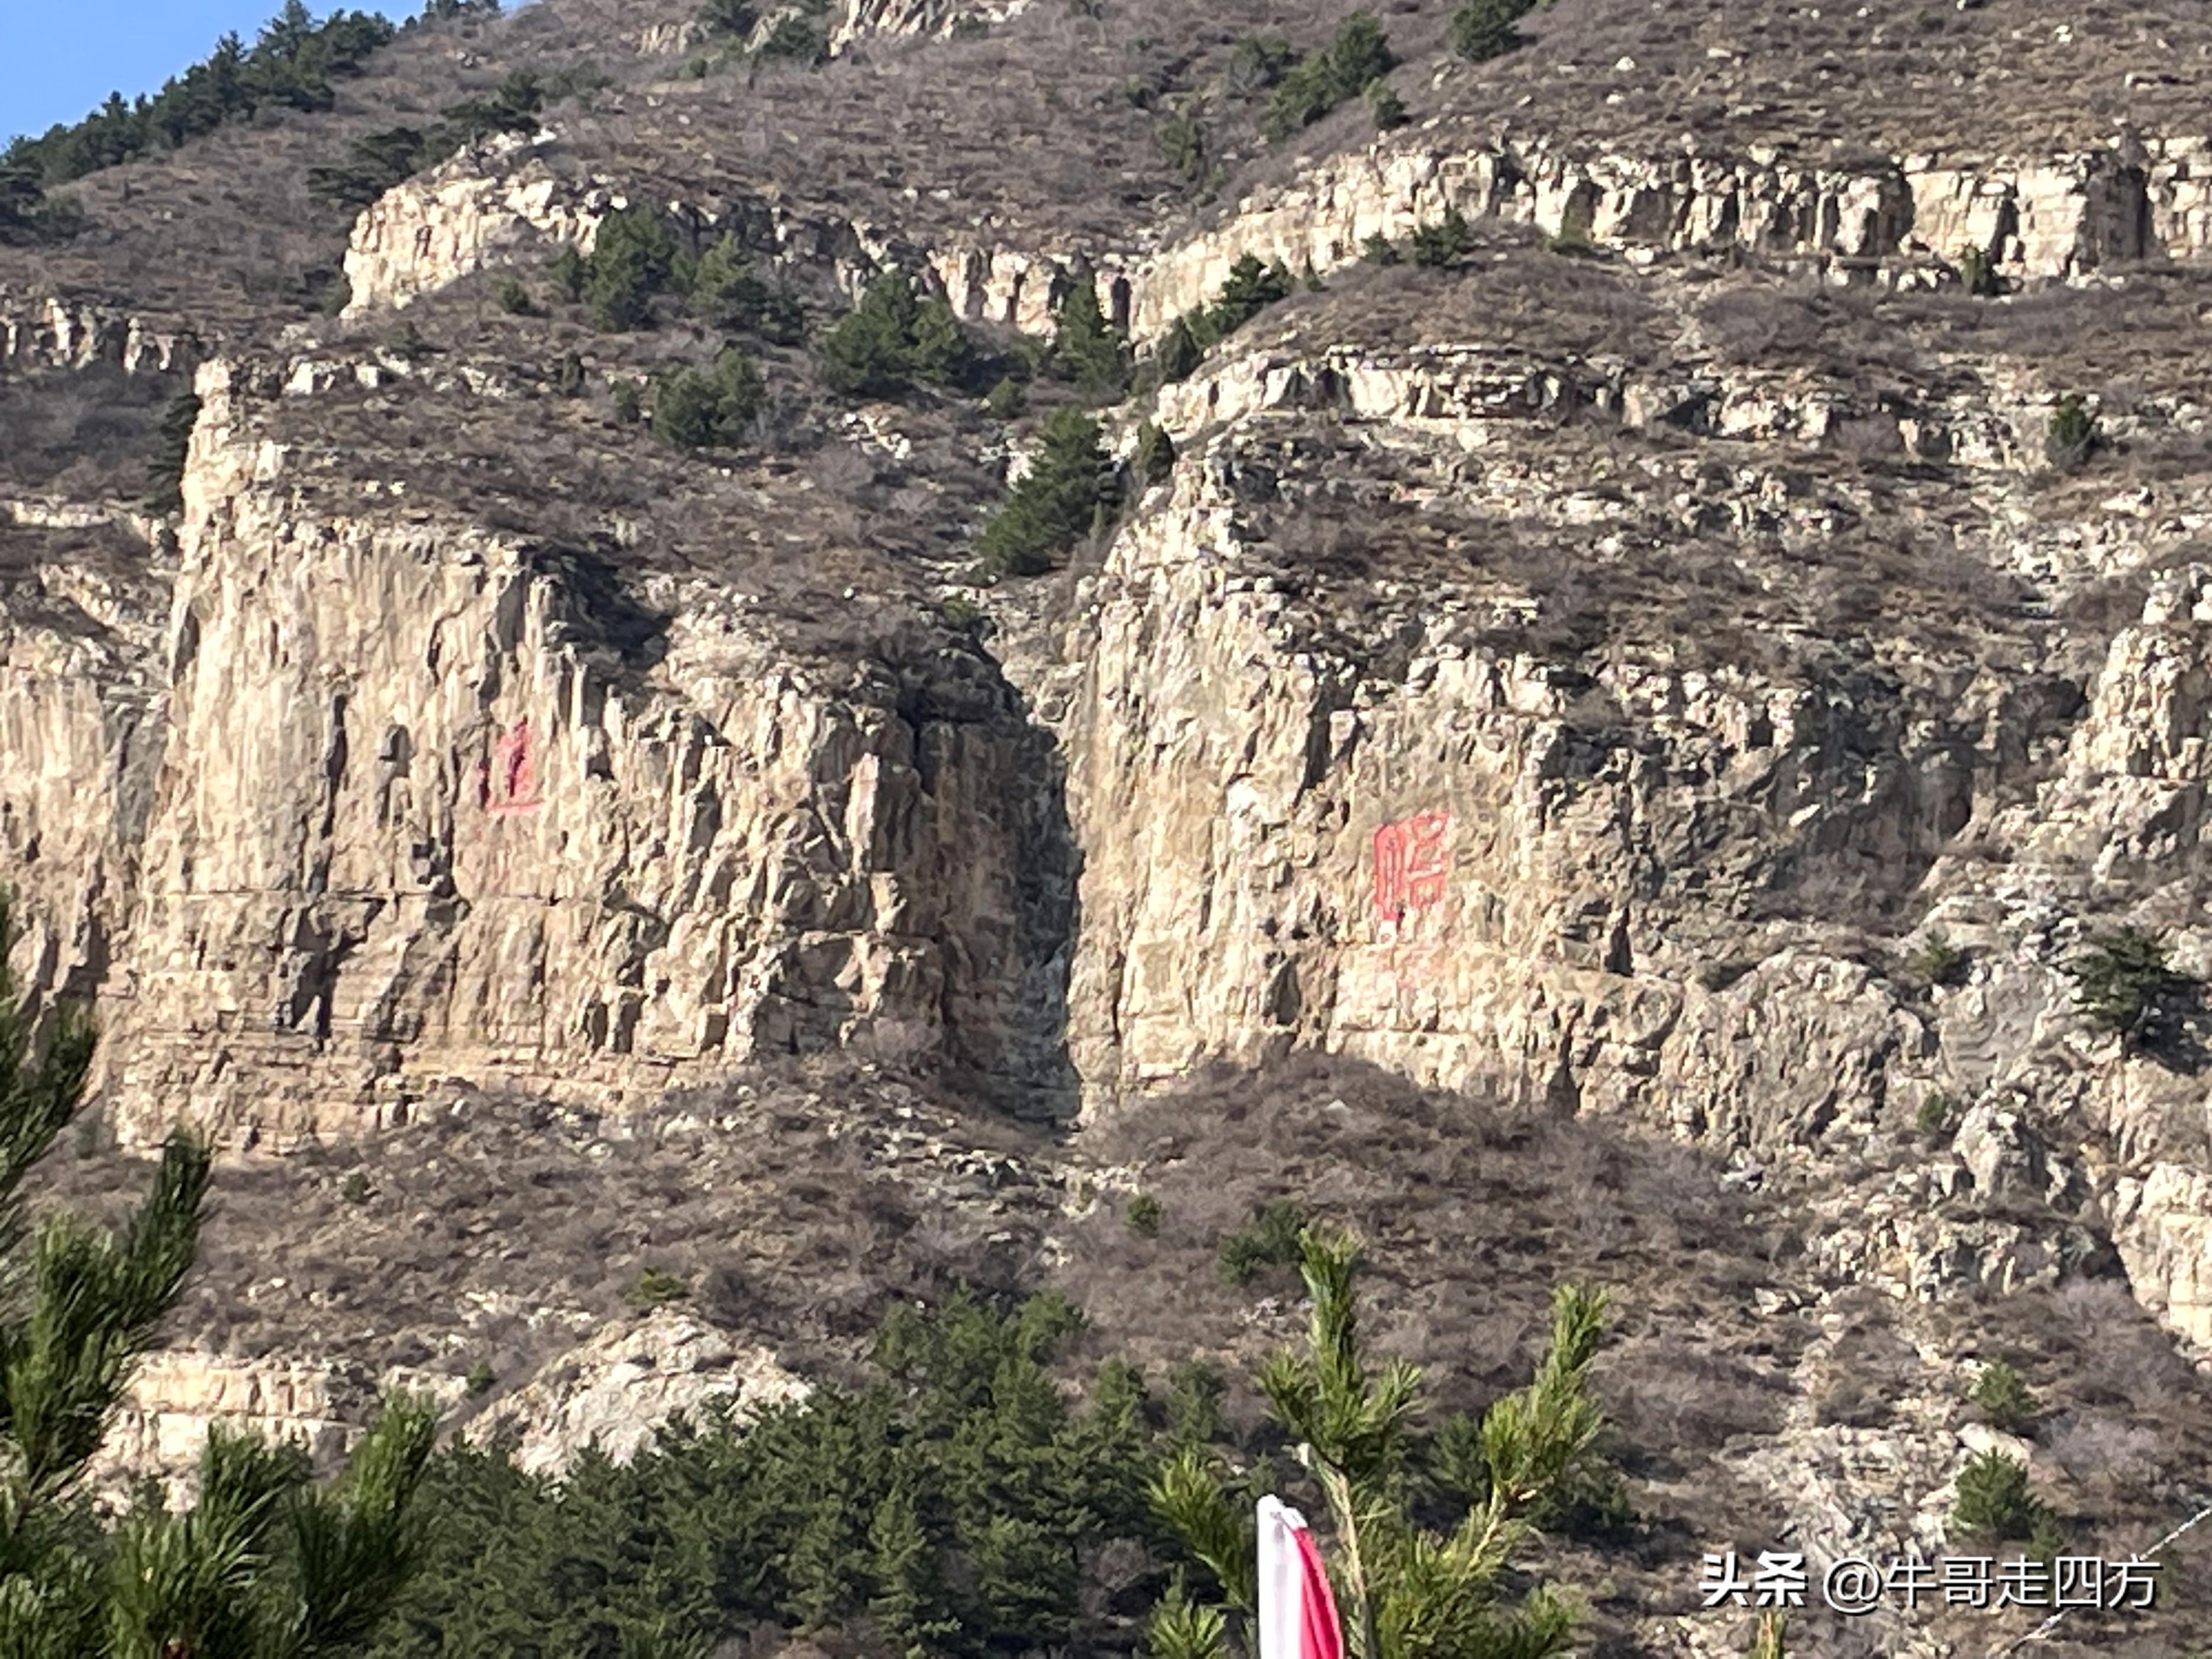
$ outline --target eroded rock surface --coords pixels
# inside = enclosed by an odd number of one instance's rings
[[[447,1406],[475,1344],[511,1360],[468,1429],[550,1472],[586,1443],[629,1455],[671,1415],[795,1396],[786,1355],[738,1328],[789,1313],[776,1294],[699,1302],[640,1319],[591,1278],[651,1266],[664,1219],[811,1291],[813,1256],[770,1248],[864,1196],[827,1322],[854,1342],[894,1258],[956,1213],[983,1243],[893,1287],[1079,1279],[1122,1197],[1176,1182],[1188,1124],[1087,1162],[1119,1125],[1214,1109],[1202,1079],[1327,1062],[1492,1116],[1695,1144],[1683,1174],[1771,1228],[1715,1291],[1753,1405],[1710,1432],[1757,1499],[1816,1553],[1940,1548],[1960,1462],[1995,1439],[1960,1404],[2005,1306],[2033,1304],[2089,1349],[2163,1328],[2142,1401],[2184,1401],[2212,1334],[2212,1150],[2199,1009],[2157,1044],[2099,1030],[2075,1002],[2079,957],[2121,925],[2155,933],[2185,982],[2212,978],[2199,876],[2212,746],[2212,509],[2203,391],[2212,158],[2161,92],[2159,131],[1905,140],[1884,103],[1853,141],[1784,143],[1743,106],[1659,137],[1626,87],[1560,120],[1561,43],[1489,66],[1413,53],[1407,125],[1377,136],[1355,111],[1263,147],[1221,77],[1242,13],[1176,54],[1115,37],[1108,82],[1080,82],[1086,201],[1037,210],[1069,146],[991,124],[1061,94],[1106,17],[1012,0],[848,0],[819,18],[838,60],[816,70],[664,61],[710,45],[672,11],[624,21],[641,58],[613,86],[402,183],[287,270],[284,305],[210,339],[74,272],[0,294],[0,372],[26,400],[197,370],[199,404],[174,522],[58,461],[0,488],[0,839],[23,900],[29,980],[98,1005],[106,1121],[139,1150],[189,1116],[237,1154],[358,1157],[362,1236],[526,1263],[395,1370],[302,1335],[249,1361],[196,1342],[149,1366],[111,1449],[118,1467],[179,1468],[218,1418],[343,1444],[378,1386],[434,1362]],[[1036,450],[1013,380],[1085,279],[1134,349],[1134,389],[1101,410],[1125,498],[1042,580],[978,571],[975,534]],[[653,329],[610,331],[550,291],[544,264],[623,210],[662,213],[689,257],[726,234],[816,334],[806,344],[664,291]],[[907,268],[975,331],[988,374],[829,384],[817,337],[884,264]],[[899,1101],[781,1164],[788,1101],[750,1084],[769,1062],[833,1067],[809,1109],[907,1084],[1060,1135],[1010,1154]],[[2128,1480],[2127,1524],[2185,1495],[2103,1410],[2099,1376],[2031,1447],[2039,1479]],[[651,426],[672,384],[736,340],[763,367],[750,419],[694,452]],[[531,1228],[489,1165],[565,1191],[647,1137],[654,1156],[574,1203],[559,1295],[529,1287]],[[1295,280],[1177,380],[1150,353],[1250,258]],[[2039,14],[1996,0],[2019,52],[2008,109],[2059,100]],[[319,1223],[314,1320],[370,1277],[343,1213]],[[1705,1325],[1644,1261],[1638,1345]],[[796,1196],[713,1232],[753,1159]],[[1196,106],[1195,175],[1163,177],[1164,124]],[[927,83],[967,51],[994,77],[948,109]],[[1638,1376],[1697,1395],[1702,1361],[1640,1352]],[[1296,1328],[1279,1300],[1222,1315],[1245,1340]],[[377,1158],[450,1164],[387,1204]],[[1644,1634],[1686,1651],[1727,1647],[1655,1613]],[[342,260],[351,300],[337,319],[306,309]],[[1680,76],[1752,55],[1699,34]],[[1459,213],[1462,245],[1384,264]],[[1951,1638],[1897,1624],[1883,1650],[1931,1653]],[[913,1191],[869,1185],[890,1165],[927,1166]],[[488,1118],[528,1143],[469,1144]]]

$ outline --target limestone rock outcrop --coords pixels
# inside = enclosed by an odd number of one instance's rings
[[[647,1444],[662,1424],[727,1410],[742,1418],[770,1406],[805,1398],[809,1386],[779,1365],[770,1351],[738,1343],[690,1316],[662,1310],[629,1325],[601,1331],[524,1387],[496,1400],[467,1423],[465,1433],[475,1443],[509,1443],[517,1467],[533,1474],[556,1473],[588,1445],[617,1462],[627,1462]]]
[[[188,330],[161,324],[115,307],[55,296],[13,294],[0,287],[0,371],[16,372],[40,368],[82,369],[100,362],[114,363],[128,372],[189,373],[199,360],[200,344]]]
[[[276,1146],[404,1118],[423,1080],[455,1075],[610,1100],[711,1075],[745,1055],[836,1046],[895,1060],[945,1055],[1024,1109],[1053,1112],[1067,1088],[1057,1041],[1070,846],[1059,816],[1048,747],[990,664],[947,639],[888,641],[872,665],[794,660],[711,591],[671,579],[659,611],[619,605],[588,550],[546,550],[438,518],[356,516],[312,503],[264,426],[272,400],[225,364],[202,372],[205,408],[187,471],[182,551],[159,641],[44,625],[12,635],[7,731],[43,763],[11,777],[0,820],[40,890],[42,977],[98,993],[110,1031],[108,1086],[126,1135],[156,1139],[180,1114],[198,1117],[236,1145]],[[119,779],[94,803],[70,781]]]
[[[1569,420],[1586,412],[1638,430],[1669,428],[1747,441],[1828,447],[1844,441],[1960,466],[2019,470],[2040,464],[2041,433],[2049,414],[2003,389],[1976,398],[1958,391],[1919,404],[1899,396],[1864,397],[1814,376],[1713,368],[1701,374],[1650,376],[1619,360],[1550,361],[1510,350],[1439,346],[1400,353],[1342,349],[1316,358],[1261,349],[1243,352],[1160,391],[1155,420],[1177,438],[1266,410],[1308,410],[1449,435],[1474,447],[1512,422]],[[2198,416],[2175,409],[2140,412],[2139,422],[2166,415],[2178,424]]]
[[[1806,949],[1780,952],[1724,987],[1701,982],[1699,930],[1658,895],[1675,871],[1726,856],[1705,839],[1734,813],[1875,856],[1929,860],[1971,809],[1972,778],[1901,759],[1878,779],[1851,759],[1858,717],[1825,691],[1700,673],[1625,675],[1608,689],[1650,722],[1654,749],[1643,756],[1595,743],[1571,715],[1589,684],[1545,663],[1471,647],[1437,603],[1380,624],[1398,666],[1387,678],[1310,632],[1291,586],[1242,568],[1236,482],[1218,452],[1183,474],[1173,499],[1116,541],[1062,655],[1085,668],[1066,713],[1072,814],[1085,854],[1070,1029],[1078,1067],[1097,1092],[1168,1079],[1212,1054],[1254,1063],[1313,1043],[1435,1083],[1502,1083],[1509,1094],[1587,1109],[1634,1110],[1729,1140],[1796,1139],[1876,1114],[1894,1082],[1933,1055],[1933,1039],[1863,966]]]
[[[540,258],[564,242],[588,252],[614,198],[604,189],[574,186],[530,156],[528,140],[509,136],[470,148],[420,178],[397,186],[364,210],[354,226],[344,259],[349,316],[378,306],[403,308],[419,295],[521,252]]]
[[[2206,178],[2204,138],[2182,135],[2146,146],[2140,161],[2122,152],[1972,167],[1933,156],[1897,157],[1872,170],[1800,167],[1765,151],[1738,159],[1692,153],[1664,159],[1577,151],[1536,138],[1445,149],[1428,136],[1329,158],[1282,188],[1243,201],[1215,228],[1133,263],[1130,325],[1137,338],[1156,338],[1177,315],[1209,302],[1239,258],[1327,271],[1358,259],[1369,237],[1401,240],[1449,210],[1530,224],[1546,234],[1637,253],[1741,249],[1762,257],[1879,264],[1899,259],[1952,262],[1971,249],[2017,277],[2069,277],[2117,261],[2200,255],[2212,246],[2212,187]]]
[[[2184,135],[2087,154],[1973,165],[1931,155],[1899,156],[1860,170],[1798,167],[1766,150],[1740,157],[1692,152],[1661,159],[1589,150],[1536,137],[1464,139],[1428,132],[1322,159],[1288,184],[1247,198],[1210,226],[1157,225],[1128,246],[1030,247],[982,234],[939,234],[914,247],[862,217],[827,228],[809,223],[812,240],[855,244],[870,260],[895,260],[925,271],[961,315],[1048,335],[1060,297],[1079,269],[1091,272],[1103,312],[1142,346],[1159,339],[1177,317],[1210,304],[1240,258],[1325,274],[1359,260],[1371,238],[1401,240],[1449,211],[1531,226],[1546,235],[1646,259],[1663,254],[1744,255],[1929,286],[1957,281],[1955,264],[1970,252],[2008,280],[2072,278],[2132,260],[2192,258],[2212,251],[2212,140]],[[501,141],[399,186],[362,215],[347,258],[351,314],[410,300],[483,267],[571,242],[586,248],[611,199],[606,188],[560,185],[520,141]],[[700,210],[709,222],[732,222],[745,243],[788,257],[818,257],[772,204],[773,236],[754,234],[754,211]]]
[[[854,43],[872,36],[944,35],[963,27],[986,27],[1005,21],[1025,10],[1033,0],[840,0],[836,20],[830,32],[830,45],[832,53],[845,52]]]

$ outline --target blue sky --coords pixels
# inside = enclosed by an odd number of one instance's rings
[[[130,97],[157,89],[167,78],[207,55],[221,34],[234,30],[250,44],[261,27],[280,7],[283,0],[0,0],[8,48],[0,53],[0,145],[21,132],[40,133],[56,122],[76,120],[118,89]],[[416,9],[413,4],[351,0],[355,3],[397,19]],[[337,0],[308,0],[319,18],[334,8]]]

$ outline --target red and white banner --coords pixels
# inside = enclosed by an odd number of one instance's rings
[[[1316,1540],[1300,1514],[1270,1495],[1258,1504],[1258,1659],[1344,1659],[1341,1627],[1327,1571]]]

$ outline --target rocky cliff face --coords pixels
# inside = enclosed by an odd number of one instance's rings
[[[70,302],[51,295],[15,295],[0,287],[0,368],[21,372],[46,368],[82,369],[100,362],[113,362],[129,372],[189,372],[198,360],[200,347],[188,331],[162,325],[112,307],[86,301]]]
[[[1510,141],[1455,150],[1422,138],[1329,159],[1287,186],[1241,201],[1221,225],[1141,262],[1131,276],[1133,331],[1152,338],[1176,316],[1207,301],[1241,256],[1328,272],[1358,259],[1369,237],[1400,240],[1451,209],[1530,225],[1545,234],[1651,258],[1672,252],[1741,253],[1837,266],[1891,267],[1893,281],[1917,264],[1954,264],[1971,251],[2019,277],[2065,276],[2155,255],[2184,258],[2204,252],[2212,226],[2203,137],[2180,134],[2161,142],[2118,146],[2107,153],[1973,165],[1929,155],[1886,158],[1880,165],[1830,168],[1790,165],[1762,147],[1741,158],[1690,152],[1662,158],[1590,150],[1559,143]]]
[[[1103,307],[1141,344],[1157,340],[1177,317],[1208,305],[1240,258],[1324,274],[1358,262],[1371,238],[1401,240],[1450,211],[1531,227],[1547,235],[1647,260],[1671,254],[1744,255],[1932,286],[1957,280],[1957,264],[1972,253],[2008,279],[2065,277],[2148,258],[2191,258],[2212,248],[2212,192],[2203,137],[2181,135],[2096,153],[1978,165],[1917,155],[1850,170],[1792,166],[1766,149],[1745,158],[1692,153],[1657,159],[1534,140],[1448,147],[1426,136],[1327,158],[1291,184],[1248,197],[1210,228],[1153,228],[1133,246],[1028,249],[957,232],[935,235],[917,252],[861,221],[826,232],[925,267],[961,315],[1049,334],[1058,299],[1079,261],[1095,271]],[[362,216],[347,259],[353,312],[404,304],[488,264],[542,259],[562,240],[587,242],[611,204],[605,188],[560,184],[520,146],[460,158],[428,180],[404,185]],[[700,207],[708,221],[736,228],[747,245],[785,255],[794,240],[782,213]]]
[[[437,517],[333,512],[301,489],[250,379],[220,363],[205,370],[166,638],[125,662],[113,643],[48,628],[21,633],[13,725],[25,751],[49,757],[9,791],[7,820],[28,863],[61,872],[37,950],[111,1005],[110,1075],[126,1134],[156,1139],[184,1113],[250,1146],[401,1121],[422,1079],[495,1078],[605,1103],[706,1077],[746,1056],[837,1046],[897,1060],[945,1054],[1026,1109],[1050,1112],[1065,1089],[1055,1047],[1068,845],[1053,793],[1050,751],[988,661],[918,636],[860,675],[791,661],[714,594],[678,583],[658,591],[660,612],[616,597],[590,551],[532,547]],[[70,777],[116,778],[95,812],[70,799]]]
[[[1166,1115],[1214,1110],[1198,1079],[1311,1061],[1546,1120],[1691,1143],[1786,1237],[1725,1297],[1786,1412],[1741,1452],[1752,1478],[1825,1550],[1940,1542],[1978,1319],[2010,1297],[2132,1297],[2192,1358],[2212,1348],[2212,1140],[2197,1010],[2169,1047],[2123,1042],[2081,1017],[2072,967],[2114,927],[2154,932],[2183,976],[2212,977],[2198,876],[2212,749],[2212,510],[2202,386],[2212,152],[2187,134],[1811,159],[1722,123],[1680,144],[1514,125],[1435,64],[1436,112],[1376,138],[1339,118],[1275,149],[1231,204],[1166,210],[1131,183],[1120,225],[975,207],[945,134],[829,183],[763,162],[791,106],[641,80],[615,113],[556,109],[549,133],[475,149],[386,194],[350,228],[347,313],[210,345],[104,297],[0,299],[0,369],[10,391],[197,366],[200,406],[173,525],[60,483],[0,502],[0,842],[23,897],[33,981],[99,1003],[108,1116],[134,1148],[191,1116],[238,1152],[406,1156],[463,1165],[471,1114],[509,1125],[499,1157],[602,1164],[675,1092],[696,1103],[797,1055],[870,1097],[890,1073],[1060,1135],[1033,1160],[951,1152],[944,1124],[838,1130],[867,1170],[918,1139],[957,1176],[881,1202],[857,1257],[891,1256],[955,1211],[1041,1272],[1082,1273],[1098,1192],[1199,1181]],[[664,303],[659,328],[621,335],[494,304],[489,272],[520,275],[643,204],[701,238],[726,230],[826,320],[885,262],[921,272],[1012,371],[1086,268],[1107,315],[1148,349],[1249,256],[1312,278],[1209,350],[1194,373],[1100,411],[1119,456],[1153,424],[1176,454],[1047,580],[980,580],[969,550],[1032,435],[991,402],[927,386],[873,399],[826,384],[813,352]],[[564,1358],[532,1346],[474,1423],[550,1469],[591,1439],[629,1451],[668,1413],[797,1393],[772,1347],[674,1312],[634,1319],[563,1283]],[[194,1346],[149,1371],[114,1449],[123,1464],[174,1466],[220,1415],[342,1441],[388,1368],[327,1358],[322,1339],[248,1362]],[[632,1274],[667,1216],[722,1205],[751,1162],[796,1195],[719,1241],[751,1261],[828,1200],[833,1180],[775,1161],[787,1105],[743,1091],[657,1125],[666,1164],[576,1208],[618,1212]],[[1062,9],[850,0],[828,17],[842,74],[902,111],[902,65],[1006,41],[1064,45]],[[737,337],[766,368],[743,434],[695,454],[648,437],[636,411]],[[1894,1411],[1878,1425],[1821,1404],[1860,1360],[1865,1326],[1889,1343]],[[1456,209],[1474,227],[1442,269],[1366,259]],[[359,1225],[383,1248],[462,1200],[430,1190]],[[526,1205],[440,1245],[528,1257]],[[773,1261],[809,1295],[835,1241]],[[356,1255],[301,1297],[332,1302],[369,1271]],[[647,20],[647,53],[690,50],[684,23]],[[423,1346],[452,1370],[475,1325]],[[1131,1122],[1154,1139],[1085,1162]]]

